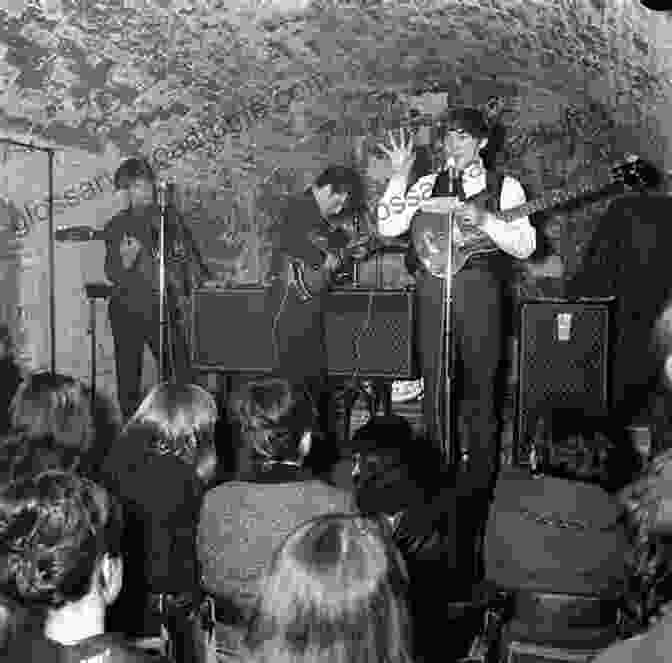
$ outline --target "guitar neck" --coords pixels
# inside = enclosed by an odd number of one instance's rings
[[[532,201],[527,202],[519,206],[502,211],[497,215],[508,221],[510,221],[527,216],[536,212],[542,211],[556,207],[573,200],[600,191],[615,182],[610,177],[596,183],[589,183],[576,185],[565,189],[560,189],[552,190]]]

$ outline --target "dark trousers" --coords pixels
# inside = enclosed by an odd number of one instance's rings
[[[459,423],[457,428],[469,453],[469,486],[475,491],[489,491],[497,468],[499,422],[496,409],[497,382],[503,352],[502,287],[500,278],[484,266],[466,267],[456,274],[452,281],[452,341],[455,345],[456,375],[451,376],[452,393],[450,406],[456,410],[451,420]],[[441,358],[443,301],[445,294],[444,281],[422,270],[418,274],[416,286],[416,339],[418,359],[425,385],[423,404],[423,413],[430,441],[439,446],[442,438],[437,412],[442,412],[445,391]],[[458,441],[458,435],[453,434],[453,442]]]
[[[268,290],[267,309],[271,315],[271,328],[276,374],[295,385],[308,391],[318,414],[320,431],[329,438],[335,434],[336,424],[336,413],[334,401],[330,394],[327,376],[327,364],[324,319],[323,311],[326,304],[326,294],[317,296],[305,302],[300,300],[294,287],[285,283],[282,279],[276,279]]]
[[[141,401],[141,389],[143,358],[145,343],[149,346],[154,358],[158,363],[159,353],[160,322],[159,297],[148,303],[146,312],[127,307],[122,298],[114,297],[109,301],[109,316],[114,343],[119,405],[125,420],[131,417]],[[170,372],[167,376],[183,382],[190,382],[192,378],[185,336],[179,324],[168,324],[171,343],[166,342],[166,353],[169,344],[172,350],[165,363]]]

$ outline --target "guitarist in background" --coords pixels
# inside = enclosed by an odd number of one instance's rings
[[[142,368],[144,348],[147,343],[157,363],[159,358],[160,321],[159,266],[158,256],[161,209],[157,203],[157,188],[155,175],[148,161],[141,158],[129,158],[120,165],[114,176],[115,188],[122,193],[126,208],[109,220],[103,231],[106,245],[105,274],[116,288],[109,301],[109,314],[114,343],[119,405],[126,421],[133,414],[141,399]],[[208,278],[208,272],[192,234],[174,207],[170,204],[166,218],[166,292],[168,328],[166,335],[168,375],[163,378],[187,382],[191,381],[190,363],[183,318],[194,285]]]
[[[390,159],[393,174],[378,205],[378,230],[381,235],[391,237],[406,232],[418,210],[447,214],[456,201],[445,196],[448,165],[452,165],[457,175],[458,193],[463,201],[457,209],[454,239],[457,247],[462,239],[460,228],[476,231],[492,240],[494,250],[470,258],[452,280],[452,327],[459,365],[461,393],[458,410],[466,438],[461,445],[469,451],[469,467],[466,482],[470,494],[483,496],[482,507],[486,510],[497,465],[499,424],[496,410],[495,387],[503,351],[503,318],[504,284],[511,276],[507,265],[512,257],[526,260],[536,248],[536,232],[526,216],[508,223],[496,215],[499,210],[515,207],[525,202],[524,190],[516,179],[485,170],[482,157],[491,134],[481,111],[471,108],[460,108],[443,113],[439,119],[438,132],[442,166],[438,171],[423,176],[409,188],[409,177],[415,158],[412,137],[407,142],[403,129],[398,143],[390,131],[391,148],[379,145]],[[424,379],[423,413],[429,438],[437,446],[441,445],[442,432],[437,427],[436,407],[437,391],[441,399],[443,386],[441,358],[443,298],[443,279],[429,272],[418,257],[416,279],[416,342],[421,372]],[[493,193],[484,207],[467,202],[469,198],[486,190]],[[485,519],[486,512],[482,511],[481,520]]]
[[[342,253],[349,243],[349,236],[343,229],[331,224],[329,220],[341,215],[347,210],[357,210],[363,202],[363,185],[361,177],[354,169],[343,166],[330,166],[321,173],[310,187],[302,193],[285,199],[278,214],[278,221],[271,230],[272,253],[269,273],[271,286],[268,290],[267,310],[271,311],[273,323],[273,340],[278,374],[293,384],[307,390],[319,415],[319,425],[323,434],[332,438],[335,433],[334,409],[327,387],[327,364],[323,315],[330,276],[343,265]]]

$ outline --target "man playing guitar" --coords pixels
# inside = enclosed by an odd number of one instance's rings
[[[467,485],[474,496],[482,495],[485,509],[495,472],[499,430],[495,394],[496,379],[503,352],[503,286],[509,276],[505,268],[511,257],[525,260],[536,248],[536,233],[527,216],[507,222],[496,213],[525,203],[525,194],[519,182],[510,176],[499,177],[498,194],[492,195],[485,206],[468,202],[470,198],[488,189],[492,178],[485,169],[482,158],[490,132],[481,112],[472,108],[461,108],[442,113],[437,126],[443,166],[439,171],[423,176],[409,188],[409,176],[415,159],[413,139],[407,139],[402,128],[399,141],[389,132],[390,147],[379,145],[391,161],[392,174],[378,207],[378,232],[385,237],[399,236],[410,228],[419,268],[416,274],[416,343],[424,385],[423,412],[429,438],[436,445],[442,444],[442,432],[437,421],[436,408],[443,389],[442,340],[445,262],[440,241],[431,228],[413,227],[417,220],[431,218],[442,220],[442,216],[454,211],[453,244],[455,252],[476,236],[478,250],[462,264],[458,272],[452,265],[452,330],[461,371],[459,417],[466,439],[462,441],[469,454]],[[461,183],[465,197],[446,196],[444,185],[450,167],[458,191]]]
[[[109,316],[114,342],[119,404],[125,421],[133,414],[140,401],[143,352],[146,343],[158,363],[160,330],[159,266],[159,230],[162,211],[157,203],[156,178],[149,162],[141,158],[130,158],[121,163],[114,176],[115,187],[124,197],[125,209],[108,221],[103,232],[106,247],[105,274],[115,287],[109,303]],[[192,379],[185,331],[182,326],[187,301],[195,284],[208,278],[208,271],[190,231],[173,206],[168,206],[166,217],[166,268],[168,327],[166,348],[168,375],[163,377],[187,382]]]
[[[273,323],[272,333],[278,374],[297,386],[307,389],[319,414],[322,434],[334,434],[333,410],[327,389],[327,368],[323,312],[331,276],[342,263],[344,250],[348,248],[349,236],[343,229],[331,224],[328,220],[342,213],[345,208],[356,208],[361,202],[363,188],[360,175],[353,169],[343,166],[330,166],[321,173],[312,185],[302,193],[285,199],[270,234],[273,247],[269,272],[271,286],[268,290],[267,310],[272,311]],[[356,249],[351,257],[359,257]]]

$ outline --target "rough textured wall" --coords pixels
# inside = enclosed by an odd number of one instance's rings
[[[668,15],[646,11],[636,0],[519,0],[399,2],[224,2],[220,0],[6,0],[0,4],[0,124],[5,135],[62,148],[55,160],[56,225],[80,223],[101,227],[116,207],[110,176],[121,157],[138,152],[151,154],[162,176],[177,181],[181,204],[193,222],[216,272],[236,282],[258,280],[264,273],[266,249],[262,233],[277,195],[304,186],[322,166],[333,160],[358,162],[369,175],[372,194],[380,190],[387,172],[373,146],[386,128],[410,120],[413,113],[434,111],[444,103],[488,105],[508,128],[502,156],[507,168],[522,180],[531,196],[578,181],[591,181],[630,150],[672,168],[670,94],[672,27]],[[42,272],[31,278],[34,336],[42,336],[39,364],[44,364],[46,169],[35,157],[14,149],[1,160],[0,196],[5,198],[0,220],[18,236],[18,255],[24,246]],[[86,376],[86,304],[81,292],[83,281],[102,277],[100,247],[87,244],[57,249],[58,329],[65,335],[60,366]],[[550,215],[545,231],[571,273],[578,265],[581,251],[605,200]],[[111,356],[107,332],[101,369],[109,372]]]

